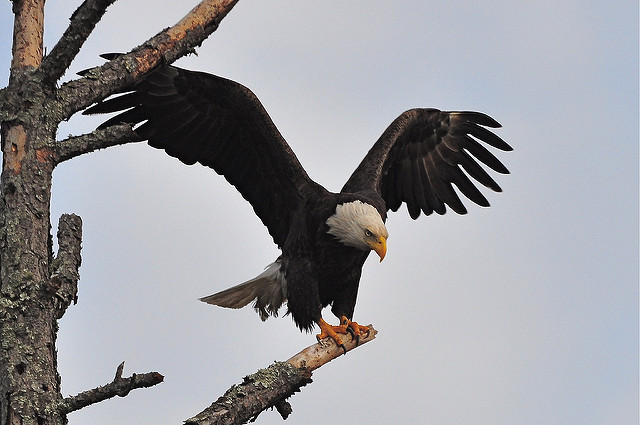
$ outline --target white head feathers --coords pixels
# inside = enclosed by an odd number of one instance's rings
[[[337,205],[335,214],[329,217],[326,222],[329,228],[328,233],[334,236],[343,244],[364,250],[371,250],[371,244],[367,242],[373,239],[388,238],[388,233],[380,215],[374,206],[357,200]]]

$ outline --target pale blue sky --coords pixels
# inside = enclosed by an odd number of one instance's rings
[[[499,156],[513,174],[497,177],[504,193],[486,193],[492,208],[469,207],[469,214],[423,217],[413,222],[403,208],[389,217],[389,251],[384,263],[366,262],[354,320],[373,324],[379,331],[377,340],[316,371],[313,383],[291,399],[293,413],[285,424],[351,423],[356,424],[420,423],[446,425],[637,424],[638,418],[638,2],[518,1],[511,2],[425,1],[268,2],[241,0],[196,55],[181,60],[178,65],[226,76],[247,85],[257,94],[311,176],[331,190],[338,190],[378,136],[399,113],[411,107],[481,110],[504,124],[498,132],[515,150]],[[315,341],[313,335],[300,333],[287,316],[262,323],[252,309],[226,310],[199,303],[196,299],[255,276],[279,253],[247,203],[220,176],[200,166],[187,167],[142,143],[91,154],[61,165],[54,176],[52,221],[65,212],[76,212],[85,220],[79,301],[62,319],[58,347],[64,394],[72,394],[110,381],[119,362],[126,360],[125,374],[156,370],[166,376],[164,384],[73,413],[69,424],[179,423],[204,408],[244,376],[277,360],[284,360]],[[181,18],[197,2],[142,1],[114,3],[67,75],[99,63],[98,53],[128,50]],[[76,2],[51,0],[47,3],[46,44],[50,50],[66,25]],[[6,85],[11,35],[10,2],[0,3],[0,72]],[[81,117],[64,124],[59,137],[90,131],[99,120]],[[282,423],[275,410],[261,414],[258,424]]]

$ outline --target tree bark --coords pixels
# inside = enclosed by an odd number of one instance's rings
[[[52,163],[38,156],[32,146],[43,140],[52,140],[55,136],[55,126],[45,124],[31,115],[27,114],[2,123],[2,141],[3,159],[0,189],[2,193],[0,204],[0,289],[2,308],[0,319],[0,425],[44,424],[63,424],[65,418],[48,414],[47,410],[61,400],[60,387],[55,351],[57,325],[51,293],[49,268],[52,255],[49,218]],[[50,87],[46,88],[27,82],[30,73],[40,65],[42,58],[42,43],[44,12],[44,0],[20,0],[13,3],[15,18],[10,85],[21,86],[23,98],[36,103],[52,91]]]
[[[39,66],[42,60],[43,46],[44,22],[44,0],[13,0],[13,11],[15,16],[14,23],[12,52],[11,73],[11,79],[15,81],[19,74],[23,73],[29,68],[33,69]]]

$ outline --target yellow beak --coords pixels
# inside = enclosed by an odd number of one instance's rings
[[[380,236],[377,241],[373,242],[371,245],[372,249],[378,254],[380,258],[380,262],[383,260],[386,254],[387,249],[386,240],[384,237]]]

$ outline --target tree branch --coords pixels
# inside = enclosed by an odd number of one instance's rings
[[[132,130],[132,126],[128,124],[110,126],[104,129],[98,130],[79,136],[73,136],[58,142],[53,147],[53,152],[55,163],[57,164],[83,154],[92,152],[96,150],[132,142],[137,142],[141,141],[140,137]]]
[[[270,366],[244,378],[241,384],[232,386],[228,391],[210,406],[197,415],[185,421],[185,425],[208,425],[237,424],[244,423],[257,417],[265,409],[279,405],[289,405],[285,400],[296,392],[303,386],[311,382],[311,372],[296,368],[285,362],[277,362]],[[280,406],[279,411],[284,410]]]
[[[347,352],[374,339],[378,332],[369,324],[370,333],[358,341],[352,338],[344,343],[345,351],[331,340],[326,339],[305,349],[285,362],[277,362],[266,368],[244,378],[241,384],[232,386],[226,393],[199,414],[185,421],[185,425],[224,425],[244,423],[254,419],[264,410],[275,407],[285,420],[292,410],[287,399],[304,386],[311,382],[312,371]]]
[[[115,379],[110,383],[81,393],[75,396],[65,398],[60,408],[61,414],[67,414],[93,404],[118,396],[123,397],[127,395],[131,390],[141,388],[147,388],[163,382],[164,377],[157,372],[152,372],[141,374],[134,374],[128,378],[122,378],[124,363],[123,361],[117,368]]]
[[[82,46],[105,13],[108,6],[115,2],[115,0],[85,0],[76,10],[71,17],[69,26],[58,42],[44,59],[38,71],[46,83],[52,84],[59,80],[76,56]]]
[[[338,346],[330,339],[326,339],[318,343],[308,347],[286,361],[297,368],[312,371],[337,358],[349,351],[370,341],[376,338],[377,332],[372,325],[368,325],[369,333],[363,337],[361,337],[357,340],[353,338],[344,338],[349,341],[344,342],[344,350]]]
[[[82,78],[65,83],[58,91],[59,104],[61,119],[67,119],[76,112],[85,108],[95,102],[126,87],[143,75],[161,63],[171,63],[180,57],[192,52],[194,47],[198,46],[212,33],[218,28],[220,22],[239,0],[204,0],[175,25],[163,31],[129,53],[98,67],[92,69]]]
[[[77,300],[77,286],[79,278],[79,269],[81,261],[82,220],[79,216],[72,214],[64,214],[60,217],[57,234],[59,247],[57,257],[53,260],[51,266],[52,270],[50,280],[50,289],[55,293],[56,301],[56,317],[60,319],[72,301],[75,304]]]

